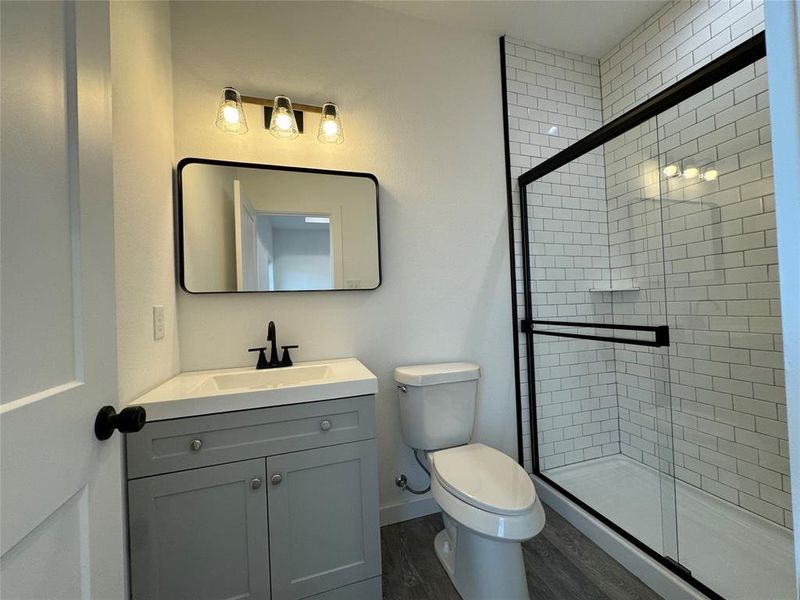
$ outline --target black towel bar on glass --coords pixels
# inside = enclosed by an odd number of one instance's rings
[[[521,331],[525,333],[550,336],[629,344],[634,345],[657,347],[669,346],[670,342],[669,335],[669,327],[665,325],[655,326],[644,326],[600,323],[542,320],[521,320]],[[611,329],[654,333],[654,340],[645,340],[573,333],[569,333],[561,331],[541,329],[536,329],[534,325],[546,325],[579,328]]]

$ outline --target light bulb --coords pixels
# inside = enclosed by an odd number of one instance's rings
[[[338,132],[338,127],[337,123],[333,120],[325,120],[322,125],[323,132],[329,136],[335,136]]]
[[[334,103],[326,102],[321,109],[321,115],[320,124],[318,130],[318,141],[325,143],[340,144],[344,141],[344,137],[338,108]]]
[[[228,123],[232,124],[236,124],[240,122],[240,117],[239,110],[234,106],[227,105],[223,109],[223,114],[224,120]]]
[[[285,113],[281,113],[276,116],[275,120],[277,127],[283,131],[287,131],[291,128],[292,122],[291,118]]]
[[[718,171],[714,169],[712,169],[703,173],[702,178],[707,181],[713,181],[717,179],[718,175]]]
[[[698,168],[694,167],[690,167],[685,170],[683,174],[686,179],[692,179],[698,177],[700,172]]]
[[[291,139],[296,138],[299,134],[299,130],[291,102],[289,98],[285,96],[276,96],[273,102],[273,106],[269,129],[272,135],[280,139]]]
[[[667,177],[673,177],[679,174],[679,170],[678,166],[673,164],[674,165],[669,165],[662,170],[663,174]]]
[[[223,88],[218,107],[216,121],[216,126],[223,131],[236,134],[241,134],[247,132],[248,128],[242,104],[241,96],[237,90],[230,87]]]

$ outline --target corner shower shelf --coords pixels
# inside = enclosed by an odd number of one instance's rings
[[[620,292],[639,291],[642,289],[637,286],[629,286],[625,287],[594,287],[589,289],[590,292]]]

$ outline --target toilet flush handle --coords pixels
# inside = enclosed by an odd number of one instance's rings
[[[404,385],[397,385],[397,388],[404,393],[407,393],[407,387]]]

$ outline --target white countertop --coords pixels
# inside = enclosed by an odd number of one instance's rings
[[[131,402],[145,408],[148,421],[154,421],[242,410],[374,394],[378,390],[377,379],[357,358],[340,359],[297,363],[293,366],[259,371],[252,367],[188,372],[181,373]]]

